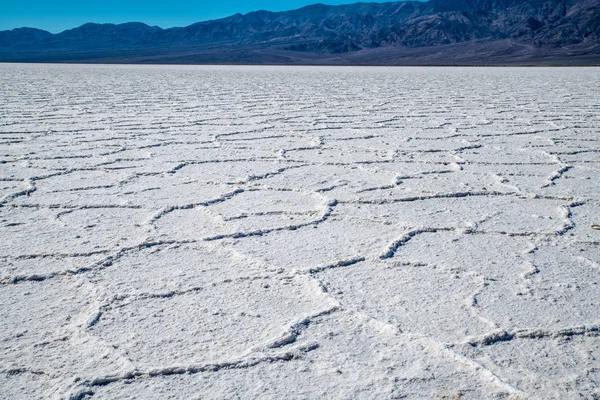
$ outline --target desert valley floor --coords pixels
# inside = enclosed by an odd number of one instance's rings
[[[376,68],[30,65],[4,64],[0,68],[0,397],[4,399],[320,399],[600,399],[600,70],[592,68]]]

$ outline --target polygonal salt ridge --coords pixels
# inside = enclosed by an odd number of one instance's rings
[[[8,285],[0,287],[0,292],[6,294],[11,293],[9,303],[5,303],[2,309],[3,319],[15,322],[0,330],[0,336],[10,335],[14,344],[5,350],[1,361],[5,368],[3,372],[15,371],[17,375],[21,373],[32,374],[49,379],[52,383],[51,387],[46,387],[39,382],[33,382],[35,391],[41,390],[49,396],[59,396],[76,382],[79,377],[93,377],[95,373],[116,374],[129,370],[133,367],[129,361],[117,352],[86,332],[87,321],[97,307],[93,288],[69,276],[42,282],[24,282],[18,285]],[[36,397],[42,395],[39,391]]]
[[[350,218],[377,221],[386,224],[392,224],[412,229],[454,230],[477,234],[502,234],[512,236],[550,236],[561,235],[570,230],[572,223],[568,216],[571,209],[577,210],[579,203],[563,199],[545,198],[541,197],[529,198],[510,193],[483,191],[452,192],[413,196],[407,193],[401,196],[375,196],[376,191],[363,193],[365,198],[355,201],[341,201],[337,208],[338,213]],[[400,189],[380,190],[379,193],[400,193]]]
[[[173,170],[177,166],[181,164],[181,161],[169,161],[159,160],[155,158],[150,158],[144,154],[133,154],[126,158],[123,153],[119,153],[118,155],[101,163],[99,166],[104,170],[113,171],[125,171],[129,175],[119,183],[123,185],[135,180],[136,178],[144,176],[155,176],[166,173]]]
[[[268,178],[282,173],[288,169],[298,166],[294,163],[283,163],[276,159],[269,160],[251,159],[245,157],[236,159],[217,159],[206,162],[199,163],[191,162],[182,164],[181,168],[177,169],[175,174],[183,178],[188,177],[199,182],[217,184],[231,184],[238,185]]]
[[[303,149],[299,150],[288,150],[285,155],[287,159],[299,162],[316,164],[320,163],[336,165],[361,164],[374,164],[393,161],[394,151],[357,148],[352,149],[344,147],[343,148],[337,147],[325,146],[321,148],[308,151]]]
[[[479,316],[478,310],[472,308],[472,297],[480,290],[482,283],[481,277],[468,271],[451,268],[445,269],[423,264],[403,262],[375,261],[367,261],[347,268],[326,270],[318,274],[319,278],[335,298],[339,300],[345,310],[365,313],[380,321],[395,327],[399,332],[420,335],[443,341],[459,340],[468,334],[483,333],[490,329],[490,321]],[[430,292],[431,287],[436,287],[436,295],[431,297]]]
[[[109,156],[123,151],[123,147],[118,144],[110,146],[105,146],[101,145],[96,147],[85,144],[77,144],[72,141],[72,134],[66,132],[61,139],[61,134],[52,133],[44,137],[34,137],[26,142],[11,146],[5,154],[12,157],[19,162],[21,167],[31,168],[31,172],[35,171],[39,169],[46,170],[44,174],[53,170],[63,170],[65,165],[75,166],[73,162],[77,160],[77,168],[85,167],[92,168],[97,165],[102,157]],[[69,148],[68,152],[60,151]]]
[[[267,83],[262,69],[195,67],[174,70],[169,67],[136,68],[20,65],[2,76],[8,113],[0,130],[19,133],[26,141],[0,144],[4,157],[32,159],[18,164],[25,187],[0,210],[11,213],[19,208],[9,205],[32,198],[38,168],[97,168],[98,161],[127,158],[163,161],[148,168],[117,162],[115,168],[132,167],[131,173],[166,172],[194,180],[184,172],[197,160],[208,160],[215,168],[195,169],[217,177],[236,163],[254,162],[265,154],[278,160],[277,169],[234,174],[243,190],[291,174],[281,189],[297,188],[295,181],[341,201],[328,220],[294,230],[252,231],[252,235],[209,242],[218,247],[230,246],[282,271],[277,283],[290,284],[290,275],[318,279],[363,269],[370,285],[382,274],[365,268],[391,244],[399,246],[393,258],[382,263],[390,270],[382,290],[391,297],[371,307],[385,317],[397,314],[403,294],[403,268],[417,268],[417,277],[436,267],[423,281],[429,283],[446,274],[450,282],[439,282],[443,293],[454,284],[472,283],[462,303],[451,292],[448,298],[466,318],[495,330],[498,318],[507,332],[513,324],[536,323],[563,307],[561,322],[547,321],[526,331],[532,338],[495,343],[487,348],[546,339],[536,337],[554,328],[584,335],[563,335],[555,342],[528,347],[524,354],[503,347],[497,354],[467,357],[428,337],[399,332],[396,326],[382,322],[348,327],[346,313],[330,324],[318,324],[329,315],[314,318],[305,330],[304,314],[294,315],[257,346],[251,356],[193,364],[174,364],[138,369],[131,364],[124,372],[92,357],[108,354],[127,364],[128,356],[97,338],[95,343],[89,341],[104,317],[92,312],[81,324],[86,339],[53,343],[32,350],[39,360],[53,359],[54,375],[34,375],[41,370],[24,365],[1,382],[11,389],[22,382],[42,389],[17,395],[44,398],[72,395],[79,400],[95,392],[97,397],[192,397],[200,392],[217,397],[285,397],[292,393],[311,398],[408,397],[518,398],[525,391],[535,398],[591,397],[598,394],[596,336],[570,353],[567,347],[588,335],[588,311],[596,307],[593,286],[598,261],[594,236],[594,208],[594,170],[583,180],[579,166],[594,167],[597,141],[597,94],[589,89],[598,79],[593,70],[565,71],[546,69],[464,69],[420,71],[409,69],[269,69]],[[399,174],[416,182],[415,173],[447,171],[442,174],[497,174],[529,197],[506,195],[500,191],[439,191],[430,196],[397,197],[362,203],[342,203],[356,198],[354,191],[372,188],[374,194]],[[324,138],[315,147],[381,149],[382,160],[369,160],[374,154],[358,153],[358,164],[349,153],[327,165],[318,162],[318,149],[306,149],[304,156],[315,157],[306,168],[278,171],[292,162],[273,153],[266,140],[210,143],[216,133],[234,133],[221,139],[254,135],[294,132]],[[126,270],[119,257],[167,245],[157,239],[81,257],[79,253],[31,253],[32,258],[15,258],[12,273],[22,268],[35,280],[64,261],[65,270],[83,271],[75,260],[105,257],[105,261],[73,277],[85,282],[92,271],[112,268],[111,261]],[[170,244],[176,246],[202,238],[199,232],[220,233],[200,220],[197,227],[183,219],[213,205],[190,202],[159,205],[173,208],[155,222],[182,214],[161,225],[162,232],[192,236]],[[437,254],[459,267],[403,259],[418,250],[404,251],[428,235],[440,235],[422,253]],[[368,167],[399,166],[394,175],[349,175],[353,164]],[[482,144],[483,148],[427,153],[423,151],[446,149],[446,143],[462,139]],[[141,301],[161,301],[198,295],[201,291],[166,297],[135,298],[127,311],[145,307]],[[517,148],[554,155],[554,163],[540,164],[525,152],[519,161]],[[375,141],[388,140],[390,145],[409,149],[418,143],[419,154],[400,154]],[[493,147],[511,149],[512,161],[484,160],[497,154]],[[523,203],[494,201],[502,196],[541,205],[521,207],[527,212],[509,212]],[[451,240],[481,236],[490,242],[468,241],[465,246],[453,246]],[[15,287],[31,284],[41,288],[55,278],[39,282],[19,281]],[[355,314],[365,312],[352,292],[341,293],[358,305]],[[332,163],[347,180],[325,173]],[[111,303],[115,312],[125,309],[126,298]],[[89,305],[101,306],[104,294],[98,291]],[[558,201],[559,219],[544,203]],[[481,160],[468,163],[462,152],[473,156],[479,150]],[[93,375],[72,373],[77,368],[88,371],[100,365]],[[541,364],[522,368],[525,357]],[[3,342],[9,347],[19,347],[18,338]],[[556,176],[563,163],[575,167]],[[302,91],[289,90],[291,81],[304,87]],[[431,298],[421,295],[426,313]],[[451,204],[445,209],[431,206],[435,202]],[[586,205],[574,206],[572,198],[580,198]],[[557,76],[561,81],[560,91],[553,90]],[[420,303],[413,306],[406,315],[418,312]],[[539,188],[549,176],[554,184]],[[219,330],[206,340],[218,341]],[[153,324],[154,333],[163,331],[160,324]],[[562,388],[551,385],[562,380],[567,382]],[[497,262],[481,259],[486,252]],[[405,231],[416,233],[404,242]],[[231,297],[247,294],[235,289]],[[466,208],[451,203],[465,200]],[[28,211],[40,208],[30,202]],[[529,223],[535,230],[522,229]],[[78,376],[81,384],[70,382]]]
[[[555,330],[535,327],[527,329],[507,330],[499,330],[454,346],[453,350],[461,354],[493,372],[504,381],[511,383],[527,393],[553,399],[580,397],[593,399],[599,394],[598,389],[600,382],[599,366],[600,350],[598,335],[600,331],[600,325],[578,325]]]
[[[17,198],[21,196],[29,195],[35,191],[36,189],[34,180],[30,178],[26,178],[19,186],[15,187],[13,191],[10,191],[4,194],[0,199],[0,206],[3,206],[12,202]]]
[[[208,143],[188,142],[190,143],[179,143],[167,144],[139,150],[140,154],[145,155],[156,160],[159,160],[165,163],[186,162],[193,164],[210,164],[216,162],[232,162],[242,160],[253,161],[265,159],[266,160],[276,160],[276,155],[272,149],[257,147],[253,148],[249,147],[243,148],[225,147],[223,143],[214,142]],[[125,155],[136,155],[139,151],[126,151]]]
[[[561,162],[555,156],[533,148],[529,148],[517,147],[511,144],[507,146],[487,146],[483,149],[468,149],[461,152],[460,156],[469,164],[477,164],[490,165],[501,164],[518,165],[522,164],[529,165],[533,164],[540,165],[556,164]]]
[[[521,281],[522,266],[525,261],[530,245],[523,238],[497,234],[464,234],[452,231],[420,229],[421,230],[410,231],[399,240],[392,243],[397,243],[394,254],[390,261],[418,265],[426,265],[443,270],[462,272],[471,272],[500,281]]]
[[[10,320],[15,323],[1,326],[0,330],[2,338],[15,337],[23,338],[19,342],[26,342],[32,345],[45,340],[54,340],[62,337],[60,333],[82,322],[91,309],[90,304],[94,296],[93,291],[73,278],[67,277],[63,277],[43,282],[24,282],[17,285],[2,285],[0,288],[3,298],[8,299],[2,308],[3,320]],[[41,320],[45,321],[43,325],[38,325]],[[23,312],[26,308],[27,312]]]
[[[372,188],[360,192],[360,200],[382,199],[387,199],[390,197],[430,196],[440,194],[461,193],[465,196],[474,195],[487,195],[491,196],[499,194],[505,194],[518,192],[518,188],[511,186],[501,184],[495,177],[487,175],[481,175],[467,174],[457,171],[441,170],[411,175],[398,176],[394,185]]]
[[[112,260],[111,264],[103,268],[90,271],[86,278],[97,287],[104,299],[116,298],[121,301],[131,298],[168,298],[172,296],[204,290],[206,287],[220,285],[233,281],[262,280],[267,284],[270,279],[279,279],[274,272],[269,272],[264,265],[227,248],[207,243],[165,243],[150,247],[142,247],[124,252],[118,257]]]
[[[235,397],[266,397],[279,398],[289,395],[289,385],[300,385],[293,390],[296,395],[311,398],[377,398],[398,397],[417,398],[426,393],[442,398],[463,397],[471,399],[482,398],[509,398],[505,387],[490,379],[484,372],[456,360],[442,344],[423,338],[417,338],[391,332],[383,332],[371,321],[346,311],[324,316],[313,321],[297,340],[296,350],[288,350],[289,357],[285,359],[272,357],[264,359],[260,362],[233,362],[199,368],[187,368],[154,370],[152,374],[141,374],[133,379],[123,378],[104,385],[99,384],[91,388],[99,397],[116,398],[161,395],[173,395],[184,398],[199,392],[206,392],[207,398],[215,399]],[[166,373],[177,373],[178,378]]]
[[[229,238],[241,238],[251,236],[260,236],[274,232],[297,229],[316,225],[328,219],[337,203],[329,198],[318,193],[289,190],[257,189],[238,190],[214,202],[203,204],[199,207],[192,206],[178,207],[171,207],[162,211],[151,221],[156,229],[156,234],[178,240],[206,240],[211,241]],[[257,212],[245,213],[246,205],[237,203],[235,214],[225,215],[220,214],[230,211],[229,203],[241,195],[247,195]],[[305,211],[287,212],[284,208],[297,198],[297,209]],[[261,198],[264,194],[271,202],[265,203]],[[239,207],[243,207],[241,213]]]
[[[218,138],[222,145],[231,148],[236,148],[248,150],[251,149],[259,149],[284,152],[296,150],[306,150],[318,148],[319,144],[314,137],[286,132],[279,133],[263,132],[251,132],[246,134],[240,133],[239,135],[223,137],[221,134]]]
[[[267,187],[277,189],[287,189],[316,192],[325,194],[340,200],[349,196],[355,197],[353,193],[367,188],[390,185],[396,182],[396,174],[392,172],[375,170],[372,165],[360,165],[330,164],[318,162],[310,165],[302,165],[294,169],[288,169],[280,175],[269,177],[262,182]]]
[[[0,243],[0,251],[4,256],[40,258],[45,255],[73,255],[78,256],[93,255],[103,251],[113,251],[118,248],[134,245],[144,240],[146,228],[142,225],[147,216],[148,212],[144,210],[108,205],[105,206],[85,206],[64,210],[56,209],[11,207],[10,212],[7,216],[7,223],[0,226],[0,232],[6,239]]]
[[[587,149],[577,150],[569,152],[557,153],[557,154],[563,162],[576,165],[591,166],[598,166],[598,161],[599,157],[600,149],[597,148],[593,149]]]
[[[560,237],[552,240],[538,240],[533,248],[514,260],[498,260],[499,265],[515,265],[507,270],[506,276],[494,276],[477,296],[477,304],[482,313],[506,329],[529,328],[533,326],[556,329],[567,326],[574,326],[582,322],[593,324],[597,322],[598,295],[600,294],[600,281],[596,270],[590,263],[590,257],[598,258],[598,252],[584,252],[582,247],[577,248]],[[520,262],[520,270],[516,268]]]
[[[477,137],[481,140],[488,146],[495,149],[522,149],[534,151],[545,151],[549,146],[554,149],[555,144],[552,140],[553,136],[565,131],[562,128],[550,127],[543,121],[527,124],[512,123],[501,118],[495,118],[493,126],[489,131],[480,131],[467,134],[467,138]]]
[[[222,245],[233,248],[253,260],[258,260],[270,269],[276,271],[287,271],[300,274],[313,274],[328,269],[348,267],[375,255],[386,243],[396,236],[398,227],[371,221],[361,221],[351,220],[341,216],[333,214],[325,220],[317,224],[308,225],[299,229],[286,229],[275,231],[266,235],[253,235],[224,238]]]
[[[18,205],[35,206],[73,207],[88,206],[119,205],[124,204],[119,200],[115,200],[115,196],[120,190],[119,186],[122,179],[126,178],[128,174],[121,172],[111,172],[100,169],[98,170],[71,170],[42,179],[32,178],[32,189],[26,196],[21,195],[14,199],[13,203]]]
[[[444,174],[462,171],[464,164],[454,156],[443,153],[427,153],[416,156],[412,154],[404,154],[398,153],[392,162],[373,164],[365,164],[374,171],[381,171],[391,173],[400,179],[409,179],[431,174]]]
[[[57,276],[78,274],[101,266],[110,256],[111,251],[101,250],[97,252],[76,254],[41,254],[13,257],[6,257],[2,258],[2,267],[0,270],[0,283],[17,283],[25,281],[40,281],[53,278]]]
[[[307,190],[290,188],[273,188],[266,186],[262,186],[248,189],[225,202],[217,203],[210,205],[209,209],[214,213],[219,215],[225,221],[229,221],[251,217],[256,217],[272,215],[287,215],[291,216],[314,215],[320,214],[327,210],[331,205],[332,200],[326,195],[316,192]]]
[[[36,180],[36,195],[43,195],[49,193],[58,193],[82,191],[97,189],[106,189],[114,187],[122,180],[126,178],[129,174],[127,171],[107,170],[101,168],[92,168],[84,170],[74,170],[68,174],[52,176],[44,179]]]
[[[28,182],[25,182],[16,180],[14,181],[0,181],[0,202],[8,202],[2,199],[8,199],[12,194],[22,192],[20,191],[26,190],[30,188]]]
[[[138,176],[122,185],[113,197],[122,203],[139,205],[148,208],[167,207],[172,206],[183,207],[187,205],[199,205],[211,203],[232,192],[237,188],[233,185],[221,184],[208,185],[204,182],[200,182],[190,176],[182,177],[176,174],[159,174],[157,175],[146,175]]]
[[[600,203],[600,183],[597,177],[600,173],[600,167],[596,167],[586,164],[574,164],[572,167],[565,171],[556,179],[552,180],[552,184],[544,188],[541,193],[549,195],[560,196],[572,196],[596,201]]]
[[[527,182],[527,179],[533,180],[537,179],[539,183],[532,186],[539,190],[541,185],[546,178],[555,171],[557,167],[556,164],[541,165],[533,164],[489,164],[463,163],[461,165],[464,173],[480,175],[485,175],[500,176],[511,181],[517,182],[520,180]]]
[[[266,286],[263,280],[232,280],[215,286],[211,285],[199,290],[166,296],[140,296],[118,301],[104,310],[101,316],[91,329],[94,334],[111,344],[120,348],[138,365],[144,369],[203,363],[211,363],[248,356],[268,349],[281,347],[294,341],[287,340],[289,333],[300,334],[299,327],[307,320],[336,311],[337,305],[307,276],[295,276],[285,280],[271,280]],[[160,325],[162,334],[157,336],[153,333]],[[215,333],[226,340],[214,341]]]
[[[475,148],[480,148],[483,146],[475,141],[472,142],[470,137],[466,136],[451,138],[445,137],[443,141],[438,138],[429,138],[419,129],[412,130],[402,135],[398,135],[398,129],[381,128],[378,128],[363,132],[359,130],[347,132],[343,137],[330,137],[327,141],[328,147],[339,147],[340,149],[350,149],[376,151],[392,151],[395,158],[400,156],[434,153],[444,153],[451,154],[465,150]]]

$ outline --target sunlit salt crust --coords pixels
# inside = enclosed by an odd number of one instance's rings
[[[600,70],[591,68],[379,68],[6,65],[0,65],[0,397],[8,399],[322,398],[337,399],[600,399],[600,230],[600,151]]]

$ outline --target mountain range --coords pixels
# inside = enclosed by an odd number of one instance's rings
[[[336,6],[317,4],[286,12],[255,11],[244,15],[238,14],[226,18],[196,23],[189,26],[165,29],[135,22],[116,25],[91,23],[56,34],[34,28],[21,28],[0,32],[0,61],[11,62],[156,63],[205,64],[406,65],[600,65],[600,0],[431,0],[426,2],[406,1],[383,3],[359,3]]]

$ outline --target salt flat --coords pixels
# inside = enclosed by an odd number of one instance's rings
[[[10,65],[0,65],[0,397],[4,399],[88,398],[99,399],[282,399],[600,399],[600,229],[600,145],[600,70],[580,68],[374,68]]]

